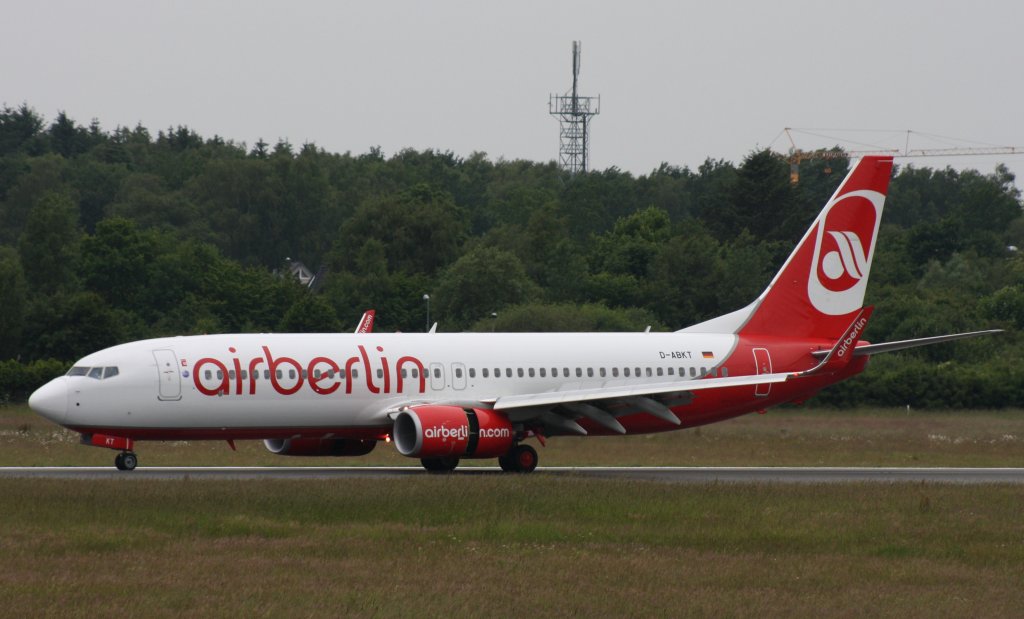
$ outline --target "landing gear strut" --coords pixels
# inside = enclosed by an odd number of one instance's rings
[[[535,470],[538,464],[539,457],[535,449],[529,445],[518,444],[512,447],[506,455],[499,457],[499,464],[504,472],[508,472],[529,473]]]
[[[131,471],[135,469],[138,463],[137,455],[133,452],[129,451],[125,451],[117,454],[115,458],[115,466],[118,470]]]

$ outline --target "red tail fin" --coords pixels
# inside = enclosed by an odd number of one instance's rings
[[[881,217],[893,165],[892,157],[869,156],[860,159],[831,198],[769,286],[752,306],[752,312],[738,332],[745,335],[751,334],[838,338],[850,324],[854,316],[862,307]]]

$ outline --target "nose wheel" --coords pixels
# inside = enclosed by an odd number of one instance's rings
[[[126,451],[117,454],[115,458],[115,467],[119,470],[126,471],[130,471],[135,469],[138,463],[138,459],[136,454],[130,451]]]

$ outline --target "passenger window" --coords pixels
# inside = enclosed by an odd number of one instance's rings
[[[582,377],[582,369],[578,367],[576,369],[576,376],[578,377]]]
[[[270,371],[268,370],[264,370],[263,373],[263,377],[265,380],[269,380],[270,378]]]
[[[627,367],[623,370],[625,378],[626,377],[630,377],[630,368]]]
[[[524,377],[524,373],[523,368],[517,368],[517,374],[519,378],[520,378]]]
[[[495,378],[499,378],[501,377],[501,373],[499,368],[494,368],[494,374]]]
[[[85,376],[89,373],[89,368],[80,366],[76,366],[71,368],[68,372],[67,376]]]
[[[489,376],[489,372],[488,368],[483,368],[482,371],[482,377],[484,378],[488,378]]]
[[[648,368],[645,368],[647,377],[651,377],[652,375],[652,370],[650,367],[646,367]]]
[[[475,368],[471,368],[467,371],[469,372],[469,377],[471,378],[475,378],[476,374]]]
[[[531,378],[535,377],[535,372],[534,368],[529,368],[528,370],[528,374]]]
[[[334,370],[330,369],[327,372],[327,376],[329,379],[333,379],[335,375],[335,374]]]
[[[512,369],[510,368],[506,368],[506,376],[509,378],[511,378],[513,374],[512,373]]]
[[[246,370],[242,370],[241,373],[241,377],[244,381],[245,380],[248,378],[248,374]]]
[[[641,375],[641,369],[638,367],[636,367],[635,370],[635,375],[636,377],[640,377]]]
[[[439,379],[441,378],[441,371],[439,368],[435,368],[434,371],[434,378]]]
[[[618,377],[619,375],[619,370],[617,367],[613,367],[615,368],[612,368],[612,376],[614,377]]]
[[[208,380],[212,378],[212,373],[210,370],[206,370],[204,373],[204,377]]]
[[[282,379],[284,375],[283,372],[284,371],[279,369],[275,371],[276,375],[277,380],[278,379]]]
[[[721,370],[721,376],[724,377],[728,377],[728,371],[726,367],[722,367]]]
[[[667,374],[670,376],[674,376],[674,368],[670,367],[668,368],[667,369]]]
[[[408,374],[407,370],[403,368],[400,373],[401,378],[403,378],[404,379],[408,377],[407,374]]]
[[[235,380],[235,372],[233,369],[228,371],[228,376],[229,380]]]
[[[681,377],[685,377],[685,369],[684,367],[680,367],[679,370],[679,376]]]
[[[320,379],[322,374],[320,370],[318,369],[314,369],[313,375],[314,379]]]
[[[656,373],[658,377],[663,376],[663,369],[660,367],[659,366],[656,370]]]
[[[569,368],[565,367],[563,369],[563,376],[567,378],[571,375],[570,374]]]
[[[545,378],[546,376],[546,369],[544,368],[540,368],[539,372],[541,378]]]
[[[455,374],[456,378],[462,378],[462,369],[460,368],[455,368]]]
[[[224,376],[223,372],[220,370],[219,369],[216,373],[216,378],[219,380],[223,380]]]
[[[350,375],[352,379],[357,379],[359,375],[359,373],[357,369],[353,368],[351,371]]]
[[[412,378],[419,378],[419,372],[417,368],[413,368],[412,370],[411,368],[411,374]]]
[[[98,380],[102,378],[104,369],[101,367],[95,367],[90,370],[87,376],[90,378],[96,379]]]
[[[383,378],[383,370],[381,369],[377,369],[376,371],[376,375],[378,379]]]
[[[696,373],[696,371],[695,367],[690,367],[689,369],[689,373],[690,377],[695,377]]]
[[[308,378],[308,372],[306,369],[302,369],[300,373],[301,376],[304,380]]]
[[[702,377],[706,375],[707,374],[707,370],[706,367],[701,367],[700,370],[700,376]]]
[[[110,378],[118,375],[119,371],[118,367],[106,367],[104,373],[104,378]]]
[[[593,377],[594,375],[593,368],[587,368],[587,376],[589,377]]]
[[[602,368],[599,369],[599,374],[602,378],[606,376],[606,369],[602,367]]]

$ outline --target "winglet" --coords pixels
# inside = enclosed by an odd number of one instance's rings
[[[806,376],[826,371],[833,371],[846,366],[853,358],[853,351],[862,334],[873,311],[873,306],[868,306],[861,309],[843,334],[837,341],[833,347],[817,366],[794,375],[798,377]]]
[[[354,333],[358,334],[363,333],[371,333],[372,331],[375,318],[375,310],[371,309],[364,312],[364,313]]]

